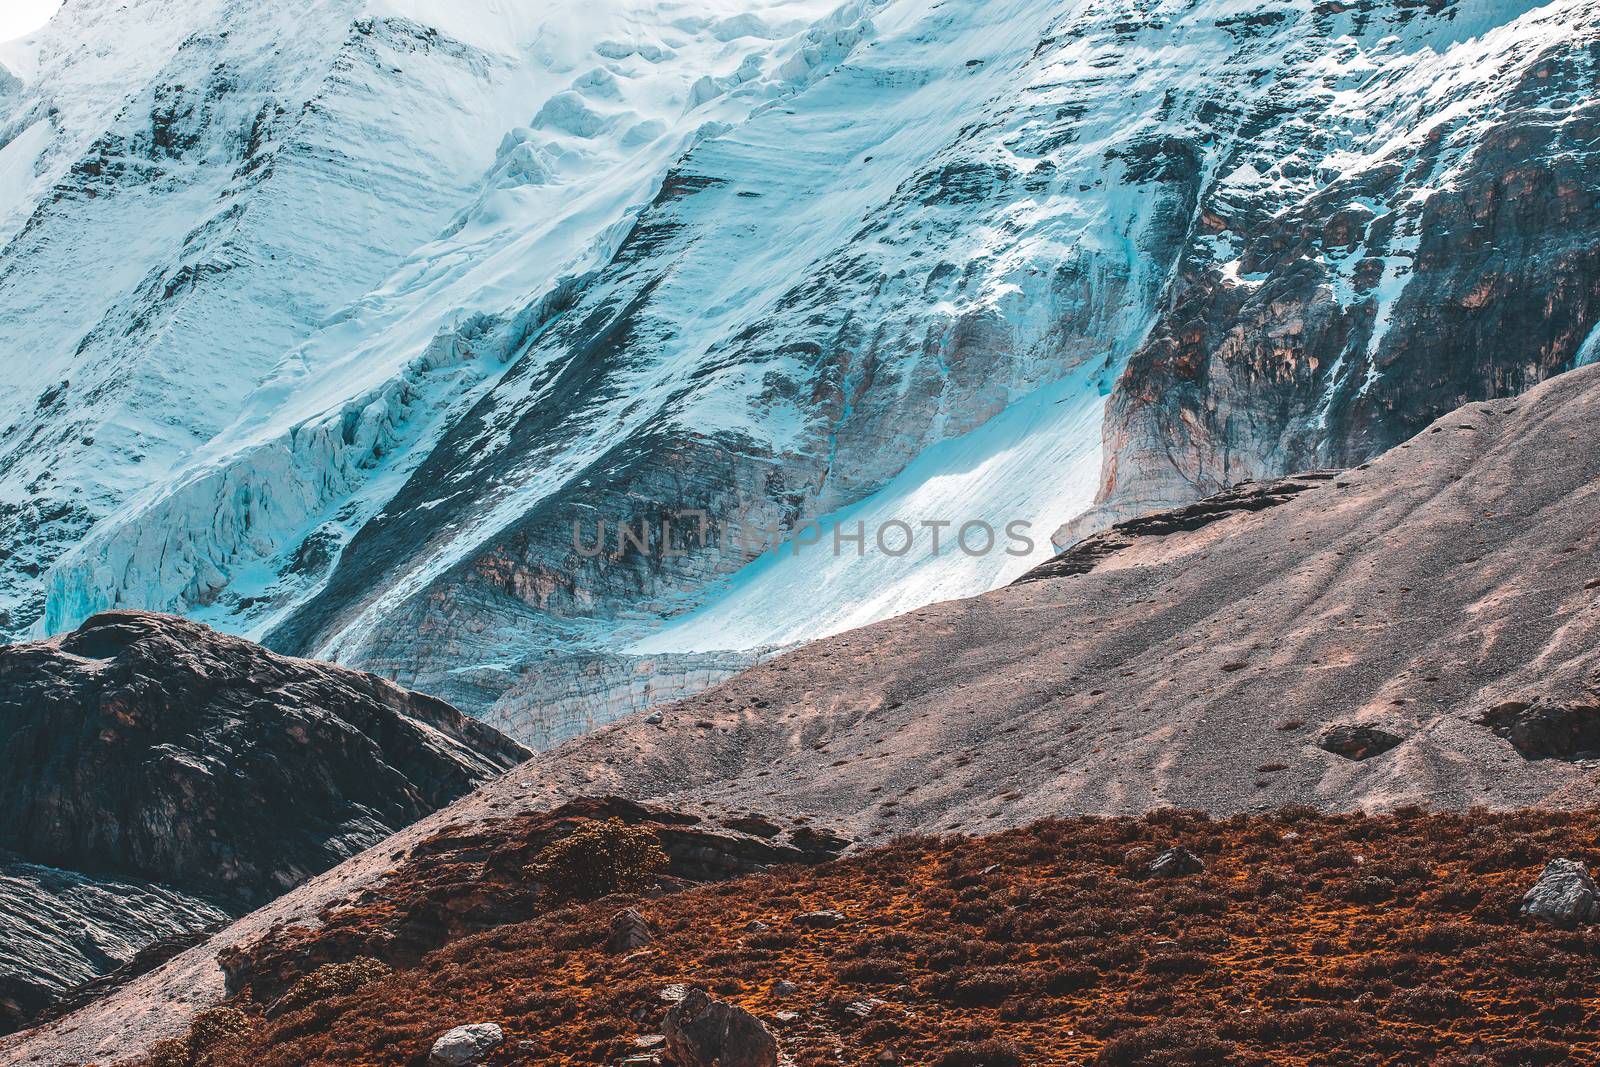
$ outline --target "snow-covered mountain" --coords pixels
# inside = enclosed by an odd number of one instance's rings
[[[0,58],[25,78],[22,90],[0,98],[0,238],[0,342],[3,364],[0,521],[8,550],[3,589],[8,631],[21,632],[42,609],[39,576],[60,553],[131,496],[173,474],[240,415],[257,384],[311,337],[344,352],[380,305],[394,271],[476,202],[475,224],[510,227],[551,212],[551,203],[525,203],[548,162],[516,133],[537,102],[590,75],[598,87],[611,77],[599,53],[673,16],[652,4],[452,4],[432,0],[281,2],[72,0],[42,35]],[[702,72],[766,42],[729,44],[728,10],[682,46],[688,54],[665,76],[639,79],[642,110],[617,139],[652,144],[658,171],[676,151],[655,111],[677,112]],[[589,207],[612,226],[626,208],[626,191],[621,202]],[[566,250],[545,247],[529,251],[548,271]],[[474,234],[458,235],[454,256],[472,253]],[[432,311],[443,318],[471,315],[465,306]],[[313,408],[349,397],[301,397]],[[393,367],[364,371],[382,381]]]
[[[11,220],[0,262],[0,539],[8,630],[57,632],[112,604],[179,611],[287,650],[372,668],[471,708],[523,739],[544,745],[651,701],[694,691],[776,647],[1008,582],[1064,541],[1128,512],[1192,499],[1238,479],[1363,460],[1467,399],[1511,393],[1600,353],[1600,162],[1596,136],[1600,0],[920,0],[523,3],[519,0],[278,3],[75,0],[7,65],[23,82],[0,96],[0,215]],[[976,554],[951,545],[962,524],[1025,532]],[[918,537],[904,556],[872,544],[899,521]],[[926,522],[951,522],[937,555]]]

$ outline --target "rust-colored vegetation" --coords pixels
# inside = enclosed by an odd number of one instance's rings
[[[919,838],[817,867],[793,866],[659,896],[614,895],[461,936],[384,976],[381,971],[357,989],[269,1017],[247,988],[233,1003],[253,1019],[246,1028],[232,1015],[191,1059],[220,1067],[302,1067],[313,1064],[424,1064],[435,1036],[465,1022],[499,1022],[508,1037],[490,1064],[614,1064],[637,1054],[636,1039],[659,1033],[671,985],[696,984],[761,1016],[798,1067],[900,1063],[955,1067],[1018,1067],[1025,1064],[1173,1065],[1525,1067],[1600,1063],[1600,928],[1556,929],[1521,917],[1518,902],[1551,856],[1600,860],[1600,817],[1593,813],[1327,815],[1296,809],[1224,820],[1175,811],[1135,818],[1057,820],[987,838]],[[642,950],[608,949],[608,920],[625,905],[644,913],[656,935]],[[1151,858],[1179,844],[1204,860],[1204,872],[1167,880],[1145,876]],[[427,880],[400,872],[392,892],[426,896]],[[326,962],[327,952],[307,951],[319,934],[296,931],[298,958]],[[825,908],[845,913],[839,926],[796,921]],[[364,915],[397,915],[416,904],[393,901]]]

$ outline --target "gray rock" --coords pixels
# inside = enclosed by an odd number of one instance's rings
[[[1524,896],[1521,911],[1527,916],[1562,926],[1570,926],[1600,918],[1600,893],[1583,864],[1570,859],[1558,858],[1548,862],[1537,882]]]
[[[117,610],[95,614],[70,634],[0,649],[0,948],[0,1035],[20,1028],[64,998],[103,994],[218,921],[239,916],[462,796],[521,762],[531,753],[447,705],[360,672],[285,657],[186,619],[141,611]]]
[[[14,861],[0,850],[0,990],[0,1035],[25,1028],[39,1011],[82,1002],[206,939],[208,931],[234,918],[200,896],[189,895],[156,883],[115,880]]]
[[[1152,877],[1163,878],[1177,878],[1201,873],[1205,869],[1203,861],[1191,852],[1180,846],[1161,853],[1150,864],[1148,872]]]
[[[488,1053],[504,1042],[504,1033],[499,1025],[492,1023],[477,1023],[454,1028],[439,1037],[431,1048],[429,1063],[435,1067],[467,1067],[481,1063]]]
[[[668,1057],[677,1067],[776,1067],[778,1060],[778,1043],[758,1018],[740,1008],[712,998],[701,989],[691,989],[680,1002],[667,1012],[663,1028]]]
[[[1509,701],[1498,704],[1485,713],[1480,721],[1509,742],[1523,758],[1532,761],[1552,759],[1577,762],[1592,759],[1600,745],[1600,703],[1591,698],[1571,702],[1546,698],[1530,701]]]
[[[655,938],[649,923],[638,911],[627,909],[616,914],[610,921],[608,936],[608,949],[614,953],[622,953],[634,951],[647,945]]]
[[[841,912],[835,909],[826,909],[818,911],[802,914],[796,917],[794,921],[796,925],[805,927],[822,929],[838,927],[846,921],[846,916]]]
[[[784,997],[789,997],[795,995],[800,991],[800,987],[796,984],[787,980],[779,980],[772,988],[772,992],[775,996]]]

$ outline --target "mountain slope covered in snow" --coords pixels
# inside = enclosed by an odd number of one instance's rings
[[[69,4],[33,46],[36,68],[0,129],[13,200],[0,206],[6,244],[0,254],[0,377],[1,529],[9,550],[0,589],[9,631],[18,632],[40,613],[38,574],[106,513],[181,464],[232,420],[258,380],[327,315],[379,283],[401,257],[444,225],[491,158],[511,103],[529,90],[526,65],[479,45],[451,39],[402,14],[368,15],[352,0],[300,3],[86,3]]]
[[[504,1],[462,10],[428,0],[321,0],[315,4],[83,0],[69,6],[25,52],[27,81],[0,105],[0,167],[7,175],[0,257],[0,382],[0,533],[8,550],[0,587],[4,628],[15,635],[33,625],[43,606],[39,577],[58,555],[122,503],[181,468],[237,418],[250,423],[274,392],[301,362],[295,349],[312,337],[376,381],[401,369],[349,350],[359,338],[419,358],[424,344],[380,332],[388,284],[424,301],[439,278],[392,273],[441,232],[456,231],[453,259],[475,258],[482,229],[513,228],[548,211],[537,190],[551,161],[524,139],[529,103],[586,77],[605,83],[605,70],[575,71],[569,64],[637,31],[639,22],[670,18],[645,4],[617,3],[598,13],[575,3],[544,10]],[[710,20],[700,48],[652,83],[643,115],[616,104],[614,118],[637,120],[621,135],[655,147],[657,170],[675,149],[653,112],[677,106],[717,55],[741,51],[721,22]],[[427,338],[473,310],[458,294],[423,309]],[[332,396],[300,389],[297,402],[311,412],[347,398],[348,382],[334,382]],[[540,246],[527,252],[544,269],[574,250]],[[628,205],[622,200],[589,208],[611,226]]]
[[[287,134],[282,169],[258,179],[200,129],[184,172],[208,174],[207,211],[238,198],[263,228],[222,270],[204,234],[95,319],[61,332],[61,373],[32,368],[0,447],[13,626],[55,631],[114,604],[176,610],[286,649],[367,667],[452,699],[524,739],[547,745],[623,711],[706,686],[772,648],[1006,583],[1068,540],[1130,512],[1197,498],[1239,479],[1368,458],[1465,400],[1510,394],[1595,355],[1600,318],[1595,1],[1005,0],[560,5],[538,18],[488,3],[477,20],[407,4],[320,6],[351,34],[318,34],[294,69],[346,71],[343,96],[304,74],[309,112],[345,131],[350,153],[420,163],[390,144],[464,125],[471,151],[437,147],[444,173],[382,250],[344,260],[350,233],[274,215],[335,189],[341,226],[392,198],[390,171],[368,166],[354,189]],[[87,237],[102,200],[136,196],[176,213],[185,194],[129,185],[138,138],[123,132],[105,197],[63,198],[28,224]],[[360,27],[403,26],[439,56],[415,80],[457,90],[413,103],[405,63],[373,64]],[[0,269],[41,280],[62,270],[20,232],[0,257]],[[1024,534],[977,553],[951,539],[966,525]],[[280,244],[341,284],[259,260]],[[875,535],[903,521],[918,540],[904,556],[882,550]],[[12,347],[45,331],[44,298],[32,318],[12,312]],[[118,122],[144,130],[157,98],[170,73]],[[271,19],[218,5],[195,24]],[[238,333],[239,354],[222,361],[207,339]],[[924,521],[951,523],[937,555]]]

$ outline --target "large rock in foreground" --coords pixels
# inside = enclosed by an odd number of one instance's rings
[[[1549,861],[1538,881],[1524,896],[1521,909],[1523,914],[1561,926],[1572,926],[1600,917],[1600,893],[1582,862],[1564,858]]]
[[[8,1029],[73,984],[126,963],[144,945],[262,904],[472,790],[523,760],[527,751],[440,701],[411,693],[368,674],[281,656],[173,616],[110,611],[57,639],[0,648],[0,847],[22,862],[54,868],[48,877],[28,877],[30,906],[0,909],[0,941],[18,949],[0,958],[0,989],[6,989]]]
[[[758,1018],[737,1006],[712,998],[701,989],[692,989],[666,1016],[664,1027],[667,1048],[674,1063],[690,1067],[776,1067],[778,1060],[778,1043]]]

